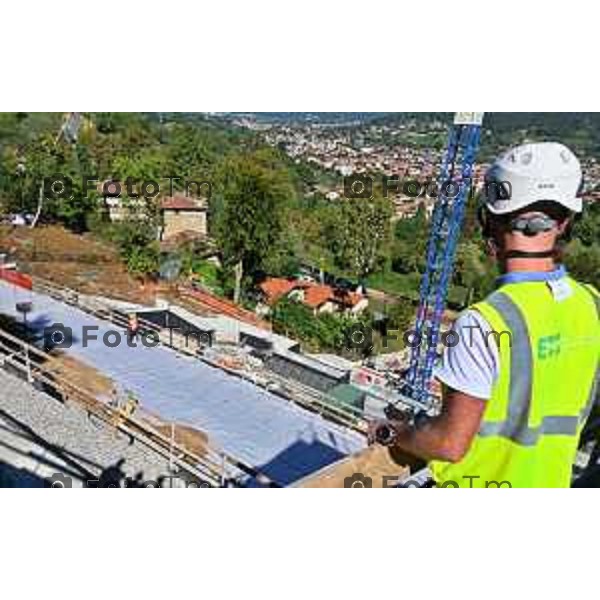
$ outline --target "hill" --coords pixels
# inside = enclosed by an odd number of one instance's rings
[[[481,159],[486,160],[499,149],[527,140],[540,140],[557,139],[573,148],[579,155],[600,155],[600,113],[551,113],[535,112],[497,113],[491,112],[486,114],[484,122],[484,132],[482,140]],[[372,125],[388,126],[392,127],[409,124],[415,129],[447,130],[454,113],[431,112],[415,113],[406,113],[388,113],[372,121]],[[432,136],[430,141],[442,148],[445,142]]]

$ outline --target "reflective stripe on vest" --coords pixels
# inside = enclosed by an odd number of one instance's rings
[[[488,298],[487,303],[495,309],[503,319],[510,331],[510,371],[508,407],[506,420],[498,422],[482,422],[478,435],[482,437],[496,436],[505,437],[518,444],[526,446],[535,445],[541,435],[576,435],[579,427],[586,420],[593,405],[598,378],[598,374],[590,392],[589,399],[579,416],[545,416],[537,427],[529,427],[529,418],[533,387],[533,356],[529,332],[526,321],[519,307],[508,295],[502,292],[496,292]]]
[[[585,416],[583,420],[587,420],[588,417],[591,412],[597,397],[598,389],[599,384],[600,386],[600,363],[597,369],[595,378],[590,392],[590,396],[586,408],[586,412]],[[595,303],[599,322],[600,322],[600,296],[592,290],[592,288],[588,286],[583,287],[589,292],[593,299]]]

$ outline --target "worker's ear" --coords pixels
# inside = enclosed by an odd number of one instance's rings
[[[498,252],[499,250],[498,245],[495,239],[491,237],[485,239],[487,255],[494,259],[498,258]]]
[[[563,220],[558,226],[558,231],[557,240],[558,244],[564,246],[570,242],[573,237],[573,233],[575,222],[575,218],[572,217],[574,216],[570,216]]]
[[[567,218],[558,225],[558,229],[559,233],[560,236],[564,236],[566,232],[568,232],[571,228],[573,224],[573,220],[571,217]]]

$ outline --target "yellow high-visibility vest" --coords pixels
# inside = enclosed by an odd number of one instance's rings
[[[567,276],[563,281],[571,288],[571,295],[557,302],[546,282],[508,283],[472,308],[480,312],[492,328],[499,350],[499,375],[485,410],[480,428],[466,456],[456,464],[434,461],[430,465],[437,486],[445,487],[569,487],[580,433],[591,410],[597,393],[600,370],[600,295],[590,286],[583,286]]]

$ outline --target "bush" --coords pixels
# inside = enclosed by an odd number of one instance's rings
[[[101,235],[118,246],[120,254],[126,265],[129,272],[138,277],[156,277],[159,271],[160,259],[160,252],[159,245],[156,239],[155,231],[151,224],[137,220],[135,221],[125,221],[117,223],[108,224],[100,229]]]
[[[346,332],[354,320],[341,315],[331,314],[325,314],[314,316],[311,310],[301,303],[286,299],[281,299],[274,307],[272,313],[272,320],[274,331],[304,342],[311,351],[326,351],[330,350],[339,352],[344,349],[345,336]]]

